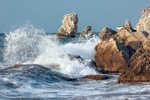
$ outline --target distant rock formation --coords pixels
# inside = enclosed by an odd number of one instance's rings
[[[129,53],[127,48],[121,44],[112,39],[111,39],[109,40],[108,40],[98,43],[95,48],[96,52],[95,57],[96,64],[97,66],[97,70],[105,73],[121,72],[123,69],[124,68],[128,65],[129,57]]]
[[[64,17],[62,21],[62,25],[58,30],[57,36],[60,37],[62,36],[67,37],[75,37],[78,30],[78,15],[75,13],[70,13],[72,14],[68,14],[64,15]]]
[[[92,32],[92,26],[88,26],[80,33],[79,38],[84,37],[91,37],[95,34]]]
[[[145,31],[149,33],[150,33],[150,6],[148,7],[147,8],[147,9],[142,11],[142,15],[139,21],[136,26],[136,30],[139,31]]]
[[[102,41],[106,40],[110,40],[108,39],[113,38],[114,40],[114,36],[117,32],[111,29],[106,26],[106,27],[103,28],[99,35],[99,37]]]

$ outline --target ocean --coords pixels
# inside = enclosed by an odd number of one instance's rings
[[[94,48],[97,43],[101,42],[98,35],[92,38],[58,38],[53,34],[44,32],[42,29],[38,29],[31,25],[26,25],[13,30],[8,33],[0,33],[0,100],[7,100],[11,99],[18,100],[28,100],[32,99],[39,100],[43,99],[48,100],[109,100],[150,100],[150,83],[122,84],[118,84],[118,78],[119,74],[105,74],[111,78],[105,80],[98,81],[94,80],[86,79],[81,78],[86,75],[104,75],[101,73],[96,71],[94,67],[90,63],[94,58],[95,51]],[[71,56],[77,55],[83,59],[81,63],[78,59],[72,59],[67,55],[73,55]]]

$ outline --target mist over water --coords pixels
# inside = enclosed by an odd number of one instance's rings
[[[72,39],[66,38],[58,38],[53,34],[46,34],[43,29],[39,29],[35,28],[32,24],[27,24],[10,32],[1,38],[0,37],[2,43],[4,47],[2,47],[2,52],[0,56],[2,56],[2,60],[0,60],[0,97],[3,99],[10,99],[35,98],[54,99],[77,100],[75,99],[81,100],[85,100],[83,99],[90,100],[92,99],[97,100],[114,100],[118,99],[120,100],[129,99],[133,100],[140,99],[149,100],[150,98],[149,93],[150,95],[150,83],[125,84],[117,84],[118,75],[111,75],[111,79],[100,81],[91,80],[81,78],[85,75],[91,75],[100,74],[90,65],[90,61],[94,60],[94,56],[95,52],[94,48],[100,41],[98,37],[88,38],[87,39],[83,38],[80,39],[76,38]],[[77,59],[70,59],[69,55],[79,55],[84,61],[80,61]],[[106,75],[110,76],[109,74]]]

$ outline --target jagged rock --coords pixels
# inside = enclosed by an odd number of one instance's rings
[[[106,26],[106,27],[103,28],[99,35],[99,37],[102,41],[106,40],[110,40],[108,39],[113,38],[114,40],[114,36],[117,32],[111,29]]]
[[[64,17],[62,21],[62,25],[58,30],[57,36],[60,37],[62,36],[67,37],[75,37],[78,30],[78,15],[75,13],[70,13],[72,14],[68,14],[64,15]]]
[[[133,82],[149,82],[150,80],[150,50],[146,50],[142,48],[139,48],[131,58],[130,61],[130,66],[125,69],[120,75],[118,79],[118,83],[122,83]]]
[[[87,76],[82,77],[86,79],[99,80],[105,80],[105,77],[104,76],[96,75],[85,75]]]
[[[145,31],[149,33],[150,33],[150,6],[148,7],[147,8],[147,9],[143,11],[142,10],[142,15],[139,21],[136,26],[136,30],[139,31]]]
[[[91,37],[95,34],[92,32],[92,26],[88,26],[80,33],[79,38],[84,37]]]
[[[129,20],[126,20],[125,24],[125,28],[128,29],[129,32],[135,32],[135,30],[133,29],[131,24]]]
[[[127,48],[123,45],[117,42],[112,39],[106,41],[104,41],[97,44],[95,48],[96,52],[95,57],[96,64],[97,66],[97,70],[102,72],[106,73],[121,72],[129,63],[129,52]]]
[[[131,36],[132,33],[125,27],[121,28],[120,30],[118,30],[117,34],[114,35],[116,36],[114,36],[116,40],[120,43],[124,43],[129,36]]]

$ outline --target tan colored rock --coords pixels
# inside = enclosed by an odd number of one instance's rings
[[[136,30],[139,31],[145,31],[149,33],[150,33],[150,6],[148,7],[147,8],[147,9],[142,11],[142,15],[139,21],[136,26]]]
[[[92,26],[88,26],[80,33],[79,38],[84,37],[90,37],[94,36],[94,33],[92,31]]]
[[[146,50],[142,48],[140,48],[140,50],[139,48],[131,58],[130,61],[130,65],[131,66],[127,67],[126,68],[120,75],[118,79],[119,84],[120,83],[135,82],[150,82],[150,50]]]
[[[113,38],[114,40],[114,36],[117,32],[111,29],[106,26],[106,27],[103,28],[99,35],[99,37],[102,41],[106,40],[110,40],[108,39]]]
[[[129,52],[127,48],[121,44],[117,42],[112,39],[109,39],[111,40],[104,41],[97,44],[95,48],[96,52],[95,57],[96,64],[97,66],[97,70],[102,72],[106,73],[121,72],[125,67],[126,66],[127,66],[129,62],[128,63],[129,59]]]
[[[72,14],[68,14],[64,15],[64,17],[62,21],[62,25],[58,30],[57,36],[60,37],[62,36],[67,37],[75,37],[78,30],[78,15],[75,13],[70,13]]]
[[[133,34],[128,30],[128,29],[124,27],[125,28],[120,28],[122,29],[118,30],[117,34],[115,34],[115,39],[120,43],[125,43],[126,39],[130,36]]]
[[[128,29],[129,32],[135,32],[135,30],[133,29],[131,24],[129,20],[126,20],[125,24],[125,28]]]
[[[82,77],[86,79],[99,80],[104,80],[106,79],[102,76],[98,75],[85,75],[87,76]]]
[[[124,44],[126,45],[124,46],[129,46],[135,51],[143,46],[143,42],[146,41],[147,41],[147,37],[145,36],[144,32],[134,32],[136,33],[129,35],[131,36],[127,36],[129,37],[126,39]]]

